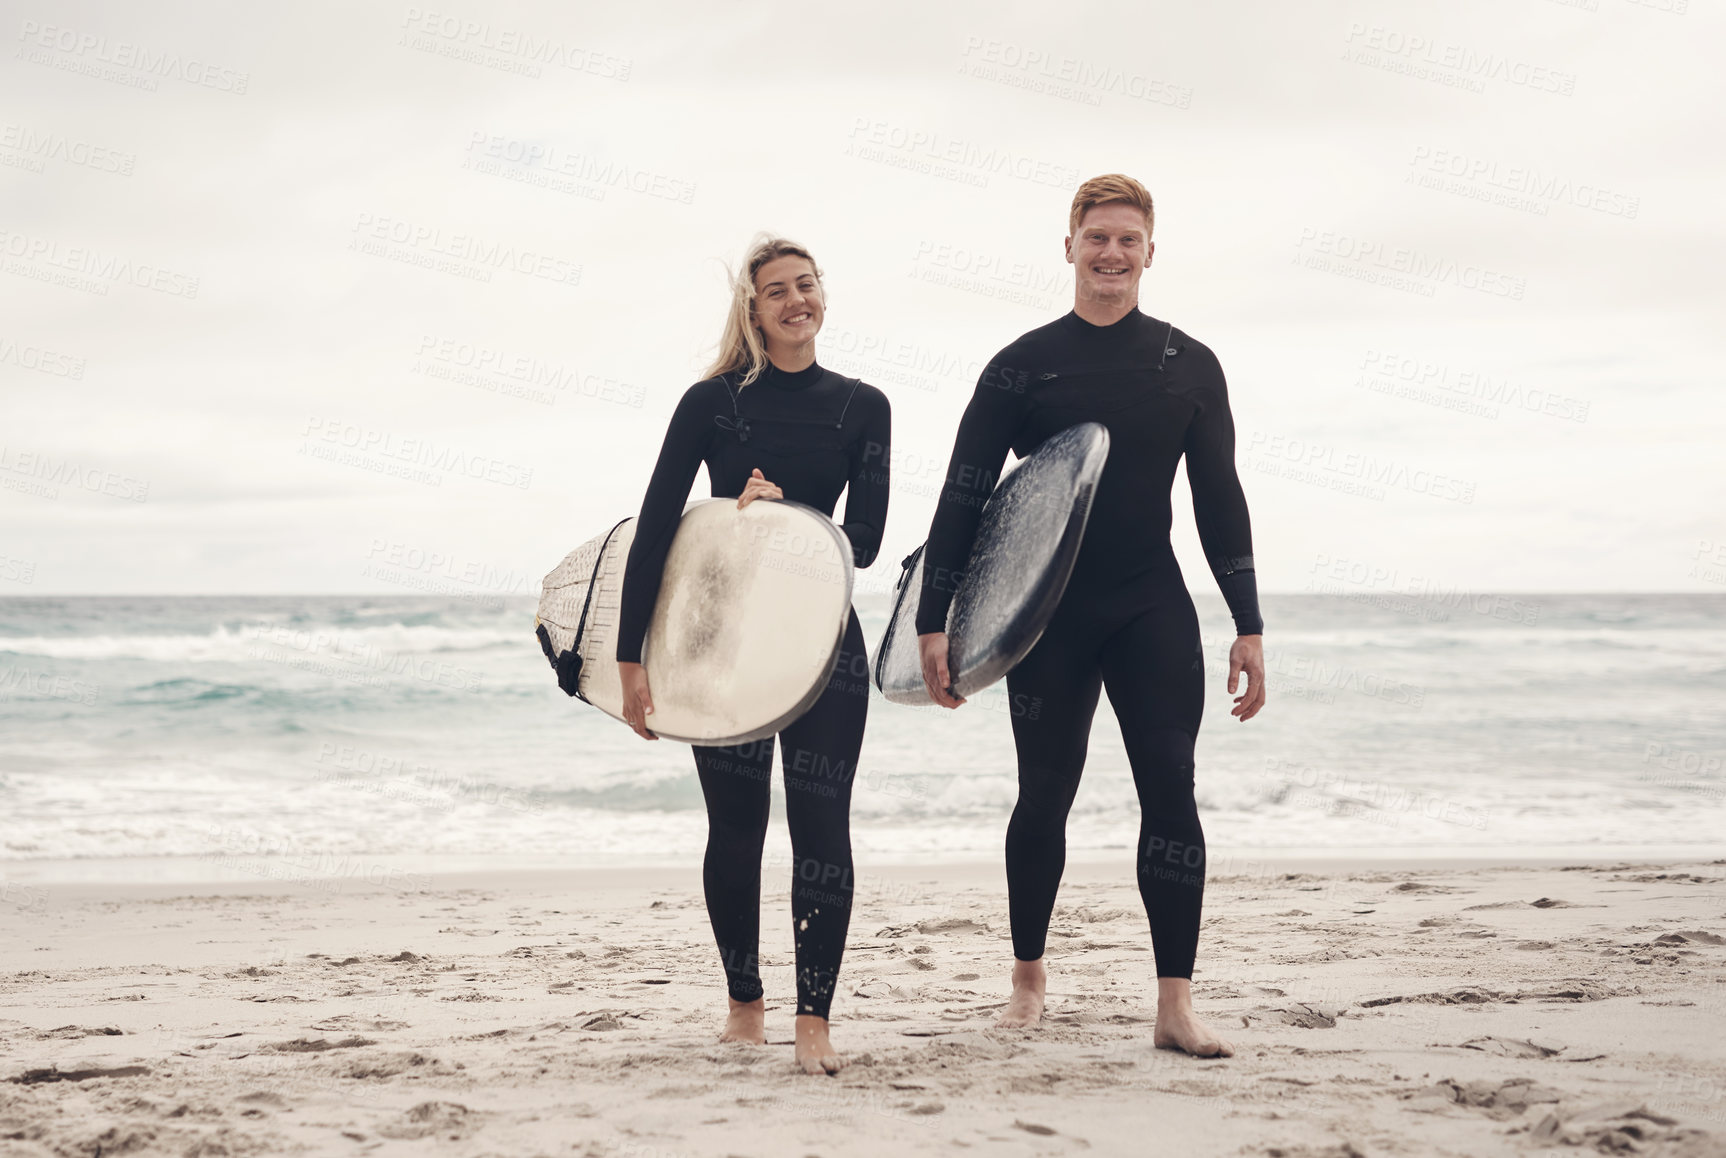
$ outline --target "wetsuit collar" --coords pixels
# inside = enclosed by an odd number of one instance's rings
[[[1136,307],[1115,323],[1107,326],[1098,326],[1087,321],[1071,310],[1059,320],[1068,331],[1078,337],[1106,341],[1121,341],[1141,332],[1141,327],[1153,320]]]
[[[826,372],[818,362],[813,362],[803,370],[791,372],[781,370],[770,361],[766,365],[758,381],[780,390],[795,391],[804,389],[816,383]]]

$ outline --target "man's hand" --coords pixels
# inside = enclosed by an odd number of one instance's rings
[[[1230,668],[1227,686],[1228,694],[1235,695],[1241,673],[1247,674],[1248,688],[1234,699],[1235,706],[1230,709],[1230,714],[1238,717],[1242,723],[1254,717],[1265,704],[1266,696],[1264,684],[1264,661],[1261,635],[1237,636],[1229,651]]]
[[[737,502],[738,509],[742,509],[749,503],[758,498],[782,500],[784,497],[782,489],[766,480],[761,470],[757,468],[752,470],[752,474]]]
[[[935,632],[918,635],[922,672],[926,688],[936,704],[953,710],[968,701],[964,698],[955,696],[949,691],[950,679],[948,664],[948,639],[945,632]]]
[[[646,728],[645,718],[654,711],[647,673],[641,663],[620,662],[618,666],[622,688],[623,712],[625,722],[641,737],[648,740],[656,740],[660,738]]]

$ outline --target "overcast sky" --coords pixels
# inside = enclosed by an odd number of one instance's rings
[[[882,387],[895,408],[895,490],[877,587],[925,534],[955,426],[983,361],[1010,340],[1070,309],[1073,283],[1061,249],[1072,190],[1086,176],[1120,170],[1144,180],[1157,201],[1156,252],[1140,305],[1212,346],[1227,372],[1263,590],[1420,585],[1488,590],[1726,590],[1722,469],[1722,18],[1717,5],[1673,0],[1467,0],[1461,3],[885,3],[836,14],[812,5],[57,3],[0,4],[0,594],[399,591],[406,585],[529,590],[571,547],[634,512],[677,397],[705,371],[726,307],[723,268],[761,228],[805,242],[824,267],[830,301],[820,360]],[[1194,591],[1211,593],[1181,481],[1175,538]]]

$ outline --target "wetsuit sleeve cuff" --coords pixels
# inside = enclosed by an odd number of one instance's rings
[[[1263,621],[1259,611],[1255,572],[1250,567],[1216,575],[1218,584],[1231,613],[1238,635],[1258,635],[1263,633]]]
[[[846,535],[852,551],[854,567],[867,568],[876,560],[879,547],[879,532],[870,524],[842,524],[839,529]]]

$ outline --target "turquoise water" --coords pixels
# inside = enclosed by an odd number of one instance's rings
[[[358,597],[19,598],[0,600],[0,862],[168,856],[298,858],[547,856],[577,861],[692,861],[706,828],[687,748],[648,742],[559,691],[534,638],[528,598]],[[1228,717],[1223,665],[1231,635],[1220,601],[1200,599],[1210,676],[1197,765],[1202,816],[1213,846],[1341,851],[1370,847],[1437,853],[1539,847],[1721,849],[1726,834],[1726,595],[1592,595],[1358,599],[1338,594],[1266,597],[1270,706],[1245,726]],[[856,847],[877,856],[997,856],[1015,792],[1008,701],[999,687],[954,714],[873,702],[853,811]],[[1138,814],[1116,723],[1104,702],[1069,835],[1074,851],[1132,847]],[[884,626],[884,599],[866,594],[857,603],[871,644]]]

